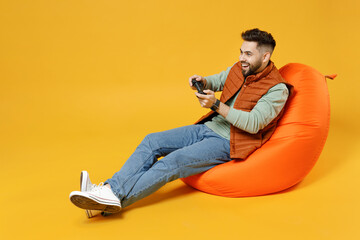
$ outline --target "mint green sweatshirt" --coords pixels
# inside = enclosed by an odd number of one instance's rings
[[[205,122],[205,125],[221,136],[229,140],[230,140],[230,124],[245,131],[254,134],[269,124],[281,111],[285,104],[289,94],[288,89],[285,84],[281,83],[271,88],[258,102],[250,112],[234,109],[233,106],[240,90],[230,99],[226,103],[230,108],[229,112],[226,118],[222,117],[221,115],[217,115],[209,121]],[[229,72],[232,67],[228,67],[226,70],[214,75],[204,77],[207,81],[205,88],[215,92],[222,91]]]

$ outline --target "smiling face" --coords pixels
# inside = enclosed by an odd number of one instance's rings
[[[241,63],[242,69],[242,73],[245,79],[248,75],[253,75],[260,72],[265,69],[270,59],[270,52],[266,51],[267,50],[266,48],[258,47],[256,42],[244,41],[241,47],[240,51],[240,55],[239,59]]]

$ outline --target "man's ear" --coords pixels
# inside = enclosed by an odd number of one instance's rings
[[[263,62],[265,63],[269,61],[271,56],[271,53],[269,52],[265,52],[263,56]]]

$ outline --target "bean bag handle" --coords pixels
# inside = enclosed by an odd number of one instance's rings
[[[325,78],[333,80],[337,77],[337,74],[333,74],[329,75],[325,75]]]

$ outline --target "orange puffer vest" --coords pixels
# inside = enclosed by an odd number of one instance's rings
[[[240,92],[234,104],[234,109],[250,112],[257,103],[260,98],[267,93],[270,88],[280,83],[286,84],[289,90],[289,99],[292,92],[293,86],[285,81],[280,74],[278,70],[270,60],[270,62],[267,67],[261,72],[255,75],[251,75],[246,78],[246,82],[244,85],[244,78],[241,72],[241,63],[237,62],[231,69],[225,82],[220,101],[224,103],[236,94],[241,87]],[[285,107],[284,107],[277,117],[269,124],[264,128],[255,134],[251,134],[232,125],[230,129],[230,155],[232,159],[244,159],[247,157],[258,148],[262,146],[271,136],[275,130],[279,120],[283,114]],[[195,124],[203,123],[209,120],[218,113],[211,111],[206,115],[199,119]]]

